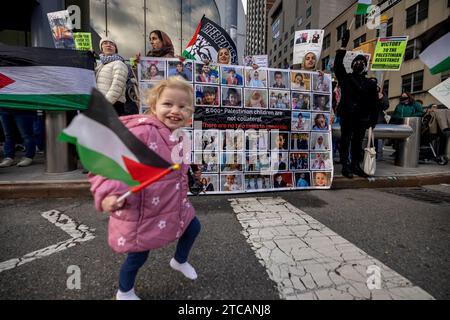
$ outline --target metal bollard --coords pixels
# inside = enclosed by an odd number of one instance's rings
[[[45,114],[46,136],[46,167],[45,169],[46,173],[64,173],[76,170],[77,168],[77,163],[76,154],[73,146],[67,143],[59,141],[57,138],[62,131],[68,126],[67,112],[57,112],[47,111]]]
[[[403,124],[408,126],[412,128],[413,132],[411,136],[406,139],[399,142],[399,147],[397,151],[397,155],[395,161],[395,165],[407,168],[414,168],[418,167],[419,161],[420,144],[421,122],[421,117],[410,117],[403,119]]]

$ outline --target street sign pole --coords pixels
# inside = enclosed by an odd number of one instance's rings
[[[379,38],[385,38],[387,35],[387,29],[388,17],[385,15],[384,14],[381,18],[380,31]],[[384,72],[382,71],[376,71],[375,74],[375,78],[376,76],[380,88],[383,88]]]

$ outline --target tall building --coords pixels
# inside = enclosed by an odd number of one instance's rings
[[[175,53],[180,54],[191,39],[199,22],[203,15],[227,29],[236,41],[239,57],[243,57],[245,46],[245,14],[241,0],[228,1],[224,0],[192,0],[188,1],[176,0],[47,0],[45,2],[59,4],[66,8],[73,4],[77,5],[81,14],[81,18],[85,23],[83,30],[91,29],[94,49],[98,51],[98,44],[101,36],[107,35],[115,39],[122,56],[126,58],[133,57],[139,52],[143,55],[151,49],[148,37],[152,30],[158,29],[166,32],[172,40],[175,48]],[[35,0],[29,0],[22,3],[13,4],[23,13],[19,16],[12,15],[6,10],[0,11],[0,42],[16,45],[28,46],[32,45],[31,32],[32,11],[41,4]],[[50,28],[45,36],[51,37]],[[231,2],[235,6],[230,6]]]
[[[268,16],[267,14],[271,8],[275,0],[247,0],[247,26],[246,55],[263,55],[267,54],[267,26]]]
[[[331,21],[356,0],[276,0],[268,14],[268,37],[267,42],[269,58],[269,65],[273,67],[281,68],[292,65],[292,56],[294,43],[295,31],[299,30],[314,29],[321,29]]]
[[[450,0],[394,1],[390,0],[378,1],[380,8],[386,7],[381,13],[387,17],[387,36],[410,36],[401,70],[397,71],[384,72],[382,87],[389,97],[391,110],[396,106],[403,91],[411,92],[415,99],[421,99],[426,106],[432,103],[440,104],[428,91],[450,76],[450,71],[433,76],[419,58],[419,54],[422,47],[422,39],[428,38],[442,28],[440,24],[450,16]],[[336,50],[340,48],[343,31],[349,27],[356,11],[356,2],[340,13],[338,17],[325,26],[325,34],[322,55],[321,68],[324,69],[328,63],[336,54]],[[357,15],[355,21],[350,31],[350,39],[347,50],[352,50],[366,43],[375,42],[379,34],[377,29],[372,30],[366,27],[366,17]]]

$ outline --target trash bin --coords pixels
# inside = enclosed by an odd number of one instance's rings
[[[52,174],[69,172],[77,169],[77,163],[76,152],[75,147],[65,142],[62,142],[57,139],[59,135],[68,125],[68,113],[63,111],[61,112],[46,111],[45,114],[46,138],[46,163],[45,161],[46,166],[45,171]]]
[[[421,124],[421,117],[409,117],[407,118],[402,118],[403,122],[401,124],[407,125],[412,128],[413,133],[407,138],[399,141],[399,147],[397,151],[397,155],[395,161],[395,165],[407,168],[414,168],[418,167],[419,161],[420,142]]]

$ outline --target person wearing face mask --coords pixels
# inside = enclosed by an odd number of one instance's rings
[[[377,109],[378,98],[377,85],[366,77],[365,70],[368,64],[366,57],[362,55],[358,55],[353,61],[351,65],[353,72],[347,73],[343,62],[346,54],[346,50],[350,37],[350,31],[346,30],[342,39],[342,47],[337,50],[334,66],[334,71],[340,87],[341,95],[339,104],[337,107],[337,114],[340,118],[341,132],[341,137],[340,154],[342,166],[342,175],[352,180],[354,174],[363,177],[368,177],[360,166],[363,156],[362,142],[364,138],[366,130],[370,127],[375,128],[378,116],[378,107]],[[350,144],[351,146],[351,162],[349,158]]]

